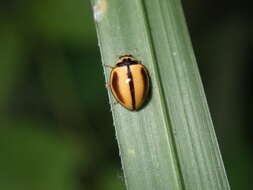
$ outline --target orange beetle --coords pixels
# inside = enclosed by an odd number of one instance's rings
[[[111,89],[112,93],[115,98],[121,105],[130,110],[136,110],[140,109],[144,102],[148,94],[149,90],[149,76],[146,68],[139,61],[135,59],[132,55],[127,54],[125,55],[119,55],[119,59],[116,63],[115,67],[113,67],[110,76],[110,80],[109,85]]]

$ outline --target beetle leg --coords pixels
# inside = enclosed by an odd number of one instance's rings
[[[104,64],[105,67],[108,67],[112,69],[115,68],[114,66],[110,65]]]
[[[114,103],[113,101],[113,106],[117,105],[119,102],[115,101]]]
[[[111,87],[111,83],[109,82],[108,81],[105,85],[106,89],[107,88]]]

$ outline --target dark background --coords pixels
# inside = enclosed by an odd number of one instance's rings
[[[107,95],[91,9],[87,0],[28,0],[24,1],[16,0],[0,0],[0,190],[71,190],[75,189],[100,190],[124,189],[123,179],[118,152]],[[211,0],[207,1],[191,0],[183,2],[187,20],[214,124],[228,176],[232,189],[253,190],[252,177],[253,132],[252,127],[252,87],[251,83],[253,55],[252,56],[253,42],[252,12],[246,2],[238,4],[240,2]]]

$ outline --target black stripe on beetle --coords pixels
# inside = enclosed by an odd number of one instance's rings
[[[136,109],[135,96],[134,82],[133,79],[130,67],[131,66],[127,65],[127,74],[129,81],[129,86],[131,94],[132,103],[132,107],[134,111]]]
[[[149,86],[148,74],[144,68],[141,68],[141,73],[143,81],[144,86],[143,97],[146,98],[148,92]]]

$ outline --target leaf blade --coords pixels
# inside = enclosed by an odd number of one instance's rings
[[[93,0],[93,5],[103,63],[112,65],[116,60],[116,54],[132,54],[148,68],[152,83],[152,95],[147,105],[138,112],[131,112],[119,106],[112,108],[117,140],[118,140],[127,189],[194,189],[206,190],[211,189],[229,189],[228,183],[217,143],[199,74],[184,19],[180,2],[176,0],[165,1],[137,0],[122,1],[114,0]],[[105,69],[105,74],[107,79],[110,73]],[[110,101],[114,101],[110,93],[109,93]]]

